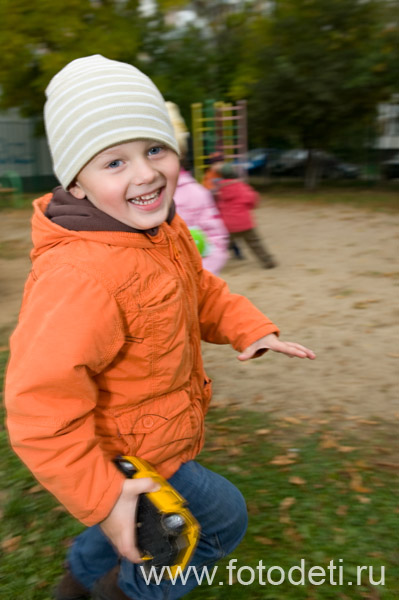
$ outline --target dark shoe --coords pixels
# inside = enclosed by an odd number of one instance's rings
[[[271,259],[266,262],[263,264],[264,268],[269,269],[270,269],[274,268],[278,266],[278,264],[276,260],[271,258]]]
[[[67,566],[67,571],[59,583],[55,590],[54,595],[55,600],[85,600],[91,598],[89,590],[80,584],[73,576]]]
[[[118,587],[117,582],[119,571],[119,566],[113,569],[103,577],[96,582],[93,588],[92,595],[93,600],[132,600]]]

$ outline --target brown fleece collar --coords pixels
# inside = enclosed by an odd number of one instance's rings
[[[76,231],[114,231],[138,233],[146,233],[154,237],[158,232],[158,227],[145,230],[141,230],[130,227],[105,213],[96,207],[86,198],[82,200],[76,198],[60,186],[53,189],[53,196],[45,212],[45,216],[58,225],[66,229]],[[175,205],[173,201],[166,221],[170,224],[175,214]]]

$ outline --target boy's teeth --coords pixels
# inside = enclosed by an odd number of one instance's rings
[[[160,192],[158,189],[158,191],[151,194],[143,195],[138,197],[132,198],[129,201],[134,204],[142,205],[146,205],[150,204],[156,200],[159,196]]]

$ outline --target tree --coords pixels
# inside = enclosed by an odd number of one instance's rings
[[[190,104],[196,102],[203,102],[210,99],[217,100],[229,99],[230,91],[241,56],[242,29],[246,22],[242,15],[230,14],[215,28],[208,22],[205,27],[199,27],[197,23],[188,25],[182,28],[167,27],[161,15],[157,13],[151,19],[146,29],[147,33],[143,42],[142,48],[146,61],[143,65],[145,72],[151,76],[166,98],[178,104],[187,122],[190,120]]]
[[[249,97],[249,109],[253,126],[253,134],[261,143],[275,137],[310,150],[306,181],[308,188],[317,184],[317,172],[312,157],[312,149],[328,149],[344,131],[350,134],[352,128],[369,122],[374,116],[378,102],[389,96],[391,82],[388,69],[394,49],[387,42],[387,22],[382,18],[381,3],[376,0],[277,0],[273,14],[255,19],[246,45],[246,56],[237,75],[232,91],[236,97],[242,97],[246,89]]]
[[[0,0],[0,37],[1,41],[0,64],[1,108],[18,107],[24,116],[36,116],[42,114],[44,99],[44,91],[49,81],[62,67],[72,60],[82,56],[99,53],[112,59],[135,63],[145,32],[145,20],[139,9],[140,0],[69,0],[65,3],[47,0]],[[168,0],[160,0],[160,5],[168,4]]]
[[[152,13],[145,15],[139,8],[140,0],[69,0],[65,3],[55,3],[49,0],[0,0],[0,87],[2,91],[0,109],[18,107],[23,116],[41,116],[44,100],[44,91],[49,81],[65,64],[77,57],[98,53],[136,65],[154,79],[164,96],[180,105],[186,118],[190,119],[190,104],[208,99],[227,99],[240,58],[243,39],[242,30],[246,23],[247,12],[239,13],[226,1],[188,3],[184,0],[157,0]],[[195,7],[202,20],[184,27],[176,27],[173,21],[174,10]]]

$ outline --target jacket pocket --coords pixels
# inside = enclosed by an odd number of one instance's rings
[[[157,287],[152,281],[149,287],[140,293],[137,299],[138,309],[134,314],[128,315],[125,345],[121,354],[124,359],[124,364],[118,363],[118,368],[124,370],[120,377],[129,380],[134,380],[136,384],[134,394],[135,400],[140,402],[163,395],[171,390],[184,388],[189,378],[192,364],[192,350],[190,345],[189,330],[190,326],[186,299],[181,284],[174,277],[163,275],[158,278]]]
[[[185,391],[179,391],[166,396],[155,398],[127,410],[114,416],[118,431],[126,447],[125,452],[145,459],[155,466],[187,452],[190,448],[195,447],[200,431],[194,431],[192,415],[194,409]]]

